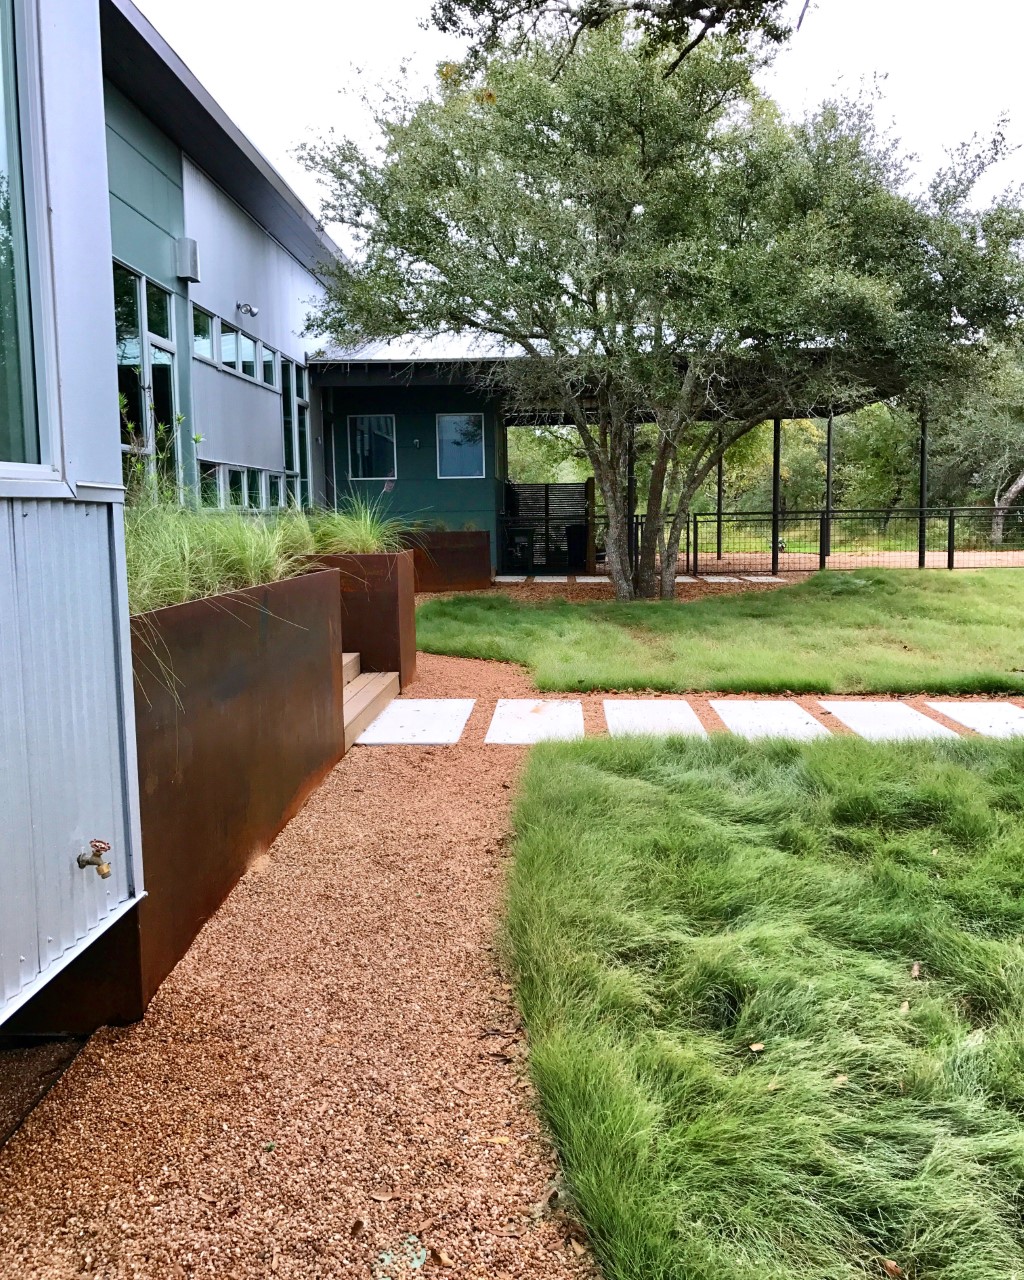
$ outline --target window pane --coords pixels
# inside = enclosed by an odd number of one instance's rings
[[[295,376],[296,396],[298,400],[306,400],[306,371],[304,367],[300,366],[296,366],[295,371]]]
[[[448,414],[438,416],[437,425],[438,449],[438,475],[442,478],[479,478],[484,476],[483,414]]]
[[[287,361],[282,361],[281,373],[282,387],[283,438],[285,466],[286,471],[292,472],[296,470],[292,397],[292,364]]]
[[[197,308],[193,309],[193,349],[195,354],[212,360],[214,356],[213,341],[213,316]]]
[[[4,119],[0,136],[0,462],[38,463],[40,458],[32,352],[31,316],[29,312],[27,242],[24,219],[17,101],[10,5],[4,2],[0,16],[0,107]]]
[[[115,307],[115,328],[122,445],[138,451],[146,448],[146,408],[143,390],[140,322],[139,277],[116,263],[113,268]]]
[[[200,492],[202,505],[208,507],[216,507],[220,505],[219,494],[218,471],[218,464],[200,462]]]
[[[247,472],[247,481],[248,505],[253,508],[262,508],[263,504],[262,495],[261,472],[250,468]]]
[[[153,435],[158,473],[166,482],[177,483],[176,460],[174,382],[174,358],[172,354],[154,346],[151,350]]]
[[[147,281],[146,288],[147,318],[148,331],[160,337],[171,339],[171,317],[170,294],[152,282]]]
[[[394,478],[396,474],[395,457],[395,421],[393,415],[357,415],[349,418],[350,472],[351,478],[376,479]]]
[[[232,368],[237,368],[238,358],[238,336],[237,331],[222,322],[221,327],[221,360],[223,364]]]
[[[298,426],[299,473],[302,484],[302,505],[307,507],[311,505],[308,439],[308,409],[306,405],[299,405],[297,410]]]
[[[242,506],[244,494],[244,474],[241,470],[229,469],[228,474],[229,503],[234,506]]]
[[[272,386],[276,385],[276,377],[275,352],[264,347],[262,359],[263,367],[263,381],[268,385]]]
[[[269,504],[271,508],[279,508],[282,504],[282,485],[280,476],[272,474],[269,478]]]
[[[238,335],[241,362],[240,366],[243,373],[251,377],[256,377],[256,341],[243,333]]]
[[[289,505],[294,506],[298,506],[298,477],[294,475],[287,476],[287,492]]]

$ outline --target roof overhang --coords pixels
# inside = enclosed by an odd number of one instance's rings
[[[104,75],[266,231],[311,272],[319,273],[325,265],[344,256],[289,185],[232,121],[131,0],[100,0],[100,21]]]

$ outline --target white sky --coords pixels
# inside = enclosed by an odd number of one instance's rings
[[[137,4],[227,112],[315,211],[318,201],[316,182],[290,156],[297,143],[332,128],[357,135],[364,119],[358,99],[359,84],[394,81],[404,61],[413,85],[427,85],[438,62],[459,55],[459,45],[417,25],[429,12],[431,0],[292,0],[272,10],[272,21],[259,16],[259,6],[240,9],[228,0],[136,0]],[[982,13],[960,0],[814,0],[802,27],[765,76],[765,86],[789,113],[799,115],[836,91],[853,93],[865,81],[884,75],[882,118],[890,117],[908,149],[920,155],[922,172],[929,173],[942,163],[944,150],[976,133],[989,135],[1001,113],[1010,115],[1008,137],[1018,146],[1024,143],[1024,0],[987,0]],[[992,174],[980,193],[987,198],[1024,180],[1024,151],[1017,151]],[[791,0],[795,15],[803,0]]]

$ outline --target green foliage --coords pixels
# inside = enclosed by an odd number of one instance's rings
[[[578,436],[572,428],[558,428],[546,430],[536,430],[530,427],[508,427],[508,477],[511,481],[526,483],[562,483],[586,480],[592,473],[592,469],[581,450]]]
[[[565,41],[565,55],[569,57],[581,32],[595,30],[616,18],[631,17],[655,48],[672,50],[669,65],[673,69],[713,32],[746,39],[759,34],[773,43],[782,43],[791,32],[783,19],[784,0],[731,0],[710,4],[703,0],[599,0],[433,0],[432,21],[441,31],[473,38],[472,55],[492,53],[505,40],[520,46],[528,39],[544,31]]]
[[[326,185],[325,220],[345,224],[356,238],[357,254],[333,269],[317,324],[345,346],[409,334],[463,333],[480,339],[486,353],[513,356],[490,367],[513,409],[557,411],[578,431],[609,515],[609,566],[620,597],[633,593],[625,553],[626,462],[640,423],[654,424],[639,589],[651,595],[661,511],[686,506],[714,468],[718,452],[773,416],[801,417],[823,406],[839,411],[899,395],[921,396],[965,376],[989,343],[1011,332],[1021,298],[1021,211],[1013,203],[978,214],[969,204],[972,182],[1003,149],[961,154],[924,196],[913,197],[897,145],[879,133],[867,104],[829,103],[801,126],[790,126],[753,85],[754,56],[729,39],[707,41],[670,76],[673,51],[610,21],[583,32],[570,59],[558,45],[529,42],[518,57],[502,49],[478,72],[448,69],[433,95],[418,103],[390,99],[377,115],[382,141],[374,151],[344,139],[305,150],[306,161]]]
[[[815,744],[750,744],[723,734],[706,741],[597,740],[539,747],[531,754],[516,815],[517,849],[508,898],[507,943],[530,1041],[532,1072],[567,1180],[607,1280],[853,1280],[890,1275],[932,1280],[987,1280],[1024,1274],[1019,1192],[1024,1182],[1024,901],[1023,742],[879,745],[842,737]]]
[[[521,603],[504,596],[464,596],[426,602],[417,614],[417,644],[427,652],[517,662],[529,668],[539,688],[552,691],[619,690],[798,692],[1019,692],[1024,690],[1024,656],[1020,639],[1020,620],[1024,606],[1024,572],[998,570],[957,572],[866,570],[818,574],[801,584],[772,591],[713,597],[695,603],[571,604],[559,599],[545,604]]]
[[[224,511],[183,507],[174,502],[150,500],[144,490],[125,506],[125,533],[130,613],[135,614],[174,604],[275,581],[303,572],[308,568],[305,557],[317,553],[378,553],[401,550],[410,526],[384,514],[378,503],[354,496],[338,512],[293,510],[276,514],[250,513],[234,507]]]

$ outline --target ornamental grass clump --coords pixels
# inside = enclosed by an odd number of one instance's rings
[[[199,509],[136,494],[125,506],[125,531],[130,610],[133,614],[285,579],[310,570],[309,557],[318,553],[376,553],[402,550],[404,532],[411,526],[385,514],[379,502],[356,497],[344,501],[337,511],[307,511],[294,509],[276,513],[251,512],[237,508],[222,510]]]

